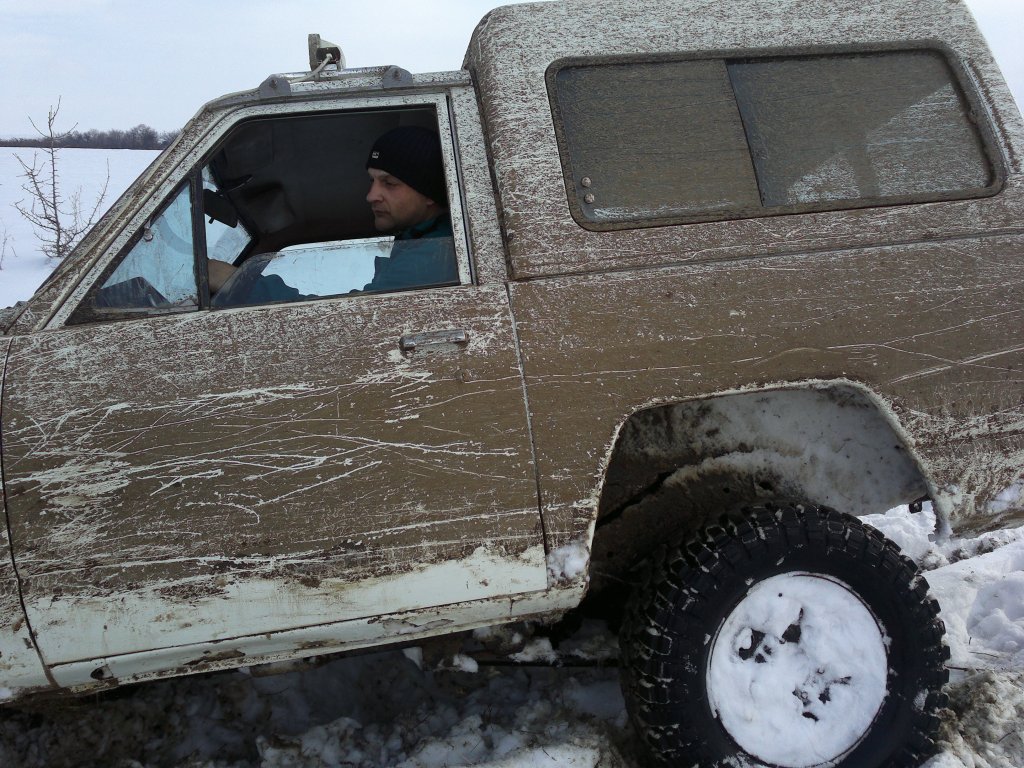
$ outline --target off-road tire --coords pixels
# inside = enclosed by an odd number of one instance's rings
[[[864,768],[918,766],[934,749],[931,738],[939,723],[935,711],[946,702],[941,690],[949,675],[943,664],[949,656],[937,603],[928,596],[928,586],[913,562],[878,531],[845,514],[808,505],[750,507],[738,518],[705,528],[684,543],[664,548],[654,557],[629,604],[620,637],[622,649],[622,686],[629,713],[654,765],[717,767],[779,765],[753,756],[739,746],[712,708],[708,673],[713,639],[739,604],[758,582],[784,574],[810,574],[844,585],[871,612],[885,640],[885,694],[876,715],[855,744],[834,759],[807,764]]]

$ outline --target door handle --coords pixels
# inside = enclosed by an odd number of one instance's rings
[[[428,347],[443,345],[453,345],[462,346],[469,343],[469,332],[464,329],[445,329],[447,330],[421,332],[402,335],[399,340],[399,347],[402,352],[413,352]]]

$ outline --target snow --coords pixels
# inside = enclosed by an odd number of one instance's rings
[[[14,207],[15,202],[29,208],[32,200],[23,187],[22,169],[17,160],[18,156],[31,165],[33,152],[42,160],[41,149],[0,147],[0,247],[6,238],[6,248],[0,260],[0,309],[27,299],[57,264],[41,254],[31,226]],[[103,187],[109,168],[109,182],[104,203],[99,213],[106,210],[159,153],[154,150],[111,150],[65,149],[58,152],[58,170],[65,199],[80,191],[82,207],[90,209]]]
[[[1021,499],[1024,495],[1024,481],[1018,481],[1009,487],[998,493],[989,505],[990,512],[998,514],[1020,505]]]
[[[574,579],[584,571],[589,561],[589,549],[585,542],[577,541],[569,543],[550,552],[547,557],[547,567],[549,579],[554,582],[563,581],[570,581]]]
[[[578,766],[584,768],[637,765],[636,746],[617,683],[615,636],[602,624],[586,623],[566,640],[542,635],[528,623],[443,639],[418,647],[331,660],[321,664],[290,664],[277,676],[259,668],[150,683],[65,702],[33,702],[23,707],[0,710],[0,767],[99,765],[196,768],[294,768],[300,766],[398,766],[402,768]],[[1024,756],[1024,528],[994,532],[968,539],[936,537],[934,512],[927,508],[916,515],[903,508],[867,518],[924,568],[946,625],[951,655],[950,705],[943,713],[940,754],[928,761],[925,768],[1021,768]],[[10,204],[23,197],[12,150],[0,150],[0,240],[6,229],[10,246],[0,269],[0,307],[27,298],[53,266],[37,254],[30,231]],[[102,182],[108,157],[112,176],[108,201],[112,201],[152,159],[153,152],[65,150],[65,179],[81,185],[85,201]],[[578,573],[587,550],[579,541],[549,556],[549,576],[556,579]],[[521,654],[532,663],[558,657],[564,666],[551,667],[490,663],[481,648]]]
[[[906,513],[905,508],[862,518],[899,544],[906,554],[922,565],[933,595],[939,600],[951,653],[950,664],[954,670],[1016,670],[1024,673],[1024,528],[990,532],[971,539],[949,539],[938,543],[927,540],[935,523],[935,514],[926,504],[925,509],[916,515]]]
[[[782,574],[756,583],[727,619],[714,641],[707,676],[711,705],[734,740],[748,752],[774,765],[797,768],[831,761],[854,747],[870,726],[885,698],[887,673],[886,640],[872,614],[854,593],[840,582],[813,574]],[[789,634],[794,627],[799,633],[799,642],[786,641],[796,639]]]
[[[998,667],[1004,665],[1024,670],[1024,541],[1017,541],[995,551],[950,564],[927,575],[929,582],[944,608],[950,612],[946,627],[952,653],[951,665],[965,669]]]
[[[282,674],[263,677],[260,668],[145,684],[71,702],[44,704],[0,712],[0,765],[32,767],[84,764],[194,768],[295,768],[303,766],[532,768],[536,766],[637,766],[634,736],[628,724],[614,666],[615,638],[603,623],[587,622],[565,641],[541,635],[531,624],[484,630],[415,647],[332,660],[320,665],[298,663]],[[1024,528],[964,539],[929,542],[935,515],[928,509],[914,515],[904,508],[870,518],[872,523],[895,538],[927,569],[926,575],[941,606],[951,652],[950,707],[943,713],[942,752],[926,763],[926,768],[1020,768],[1024,763],[1020,724],[1024,719]],[[509,652],[516,648],[531,662],[558,657],[563,667],[540,667],[490,663],[483,647]]]

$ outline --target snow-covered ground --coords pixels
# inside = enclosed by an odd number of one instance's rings
[[[26,300],[57,264],[40,254],[38,241],[31,226],[14,207],[16,202],[30,208],[31,198],[24,188],[23,170],[17,161],[17,155],[31,165],[34,152],[43,161],[42,149],[0,147],[0,249],[0,308],[9,306],[20,300]],[[105,200],[100,212],[108,208],[159,153],[151,150],[111,150],[65,149],[58,153],[58,171],[63,196],[67,199],[79,191],[83,208],[90,209],[103,188],[109,169],[109,183]]]
[[[637,765],[635,740],[626,718],[615,666],[615,639],[602,623],[588,623],[557,648],[565,667],[528,667],[478,663],[471,654],[487,638],[470,636],[439,641],[426,646],[339,659],[270,676],[256,676],[257,670],[223,673],[141,685],[68,703],[35,705],[25,710],[0,710],[0,766],[179,766],[183,768],[321,768],[328,766],[427,768],[482,766],[489,768],[530,768],[564,766],[599,768]],[[928,541],[935,520],[929,510],[912,516],[905,508],[868,519],[922,563],[941,606],[951,652],[950,704],[943,717],[941,753],[927,762],[925,768],[1021,768],[1024,756],[1024,528],[939,543]],[[536,636],[525,645],[524,659],[552,658],[550,639]]]
[[[177,766],[193,768],[362,766],[532,768],[539,766],[636,766],[634,738],[625,715],[615,667],[615,638],[602,624],[587,624],[554,653],[547,638],[536,636],[525,649],[525,659],[565,658],[572,663],[554,669],[477,663],[472,654],[483,638],[456,638],[413,649],[345,658],[265,677],[256,670],[208,675],[136,686],[70,702],[0,710],[0,766]],[[931,541],[935,518],[927,511],[912,516],[905,508],[869,519],[921,564],[941,606],[951,652],[950,704],[943,717],[942,752],[927,763],[927,768],[1022,768],[1024,755],[1024,528],[987,534],[977,538]],[[0,148],[0,240],[7,233],[8,249],[0,268],[0,307],[28,297],[53,266],[38,254],[30,229],[10,204],[24,198],[12,150]],[[154,156],[153,152],[65,150],[62,166],[69,192],[81,185],[83,200],[90,200],[110,169],[109,201],[113,201]]]

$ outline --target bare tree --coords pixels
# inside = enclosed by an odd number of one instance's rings
[[[0,270],[2,270],[4,262],[8,252],[10,240],[10,236],[5,225],[0,221]],[[13,249],[11,249],[12,255],[13,253]]]
[[[41,130],[30,117],[30,123],[44,141],[43,160],[34,152],[31,164],[16,156],[24,172],[21,177],[27,180],[23,188],[30,196],[29,205],[22,201],[14,204],[21,215],[33,225],[43,253],[49,258],[61,260],[68,255],[80,239],[95,223],[106,195],[109,182],[109,164],[105,182],[99,195],[86,215],[81,202],[81,188],[76,189],[68,198],[63,195],[58,165],[59,144],[74,130],[74,125],[69,131],[57,132],[55,126],[60,107],[60,99],[49,111],[46,131]]]

